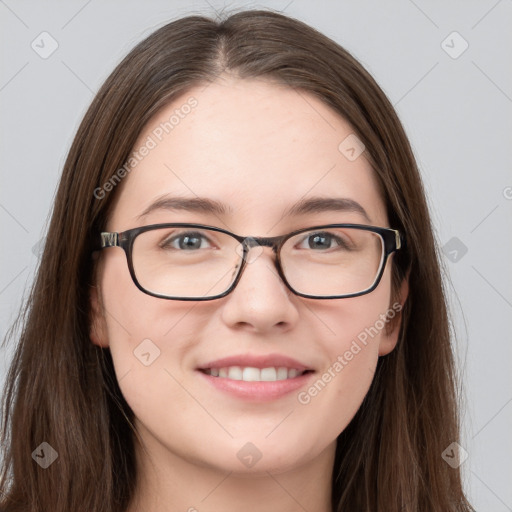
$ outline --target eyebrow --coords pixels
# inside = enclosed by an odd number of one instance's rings
[[[158,199],[147,207],[142,214],[137,217],[139,219],[156,210],[188,211],[202,213],[207,213],[219,215],[224,215],[232,211],[232,209],[222,203],[212,199],[196,197],[197,198],[185,198],[165,196]]]
[[[313,198],[303,199],[284,212],[283,216],[291,216],[311,213],[334,212],[354,212],[359,214],[365,218],[368,222],[372,222],[368,214],[361,204],[349,198],[334,198],[312,197]]]
[[[190,198],[164,196],[151,203],[138,218],[139,219],[157,210],[186,211],[219,215],[225,215],[233,212],[231,207],[215,200],[200,197]],[[312,197],[313,198],[302,199],[284,212],[282,217],[289,216],[297,216],[311,213],[334,212],[354,212],[359,214],[370,223],[371,219],[365,209],[357,202],[348,198],[334,198]]]

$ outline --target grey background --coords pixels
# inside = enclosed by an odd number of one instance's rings
[[[300,0],[253,3],[209,1],[88,1],[48,2],[0,0],[1,73],[0,78],[0,174],[0,334],[3,338],[28,289],[38,261],[37,244],[41,240],[64,159],[80,121],[96,90],[120,60],[138,41],[172,19],[192,13],[212,15],[216,11],[267,6],[303,20],[343,45],[371,72],[395,106],[409,136],[423,175],[439,242],[445,248],[443,256],[457,334],[457,354],[464,385],[465,408],[462,445],[469,455],[463,466],[467,490],[477,510],[497,512],[512,510],[512,444],[510,434],[512,422],[511,336],[509,323],[512,316],[512,175],[511,168],[512,116],[512,75],[510,65],[512,41],[512,1],[502,0],[454,2],[398,0],[379,3],[357,0],[309,2]],[[55,52],[44,60],[30,45],[40,44],[43,30],[59,43]],[[13,347],[0,350],[0,381],[2,385]]]

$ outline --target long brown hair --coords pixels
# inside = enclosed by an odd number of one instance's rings
[[[356,416],[339,436],[332,481],[333,511],[442,512],[472,510],[463,493],[459,468],[450,467],[440,455],[458,436],[457,395],[449,323],[437,251],[419,172],[407,138],[392,105],[367,71],[343,48],[304,23],[271,11],[243,11],[217,21],[200,16],[189,16],[167,24],[136,46],[120,63],[97,93],[81,124],[65,162],[39,271],[20,321],[19,339],[4,391],[2,433],[5,451],[0,482],[3,506],[10,512],[100,512],[125,511],[130,501],[137,477],[134,454],[133,414],[120,392],[109,351],[93,344],[89,338],[89,292],[94,280],[93,252],[98,234],[105,226],[117,189],[98,199],[94,193],[124,165],[142,128],[161,108],[194,86],[211,82],[224,70],[242,78],[269,78],[299,91],[315,95],[349,122],[366,147],[366,154],[380,182],[391,227],[406,233],[406,248],[392,260],[394,291],[409,271],[409,295],[401,316],[402,326],[396,350],[379,360],[374,381]],[[32,452],[45,441],[58,452],[58,459],[45,470],[33,461]]]

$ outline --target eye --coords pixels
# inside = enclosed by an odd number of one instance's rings
[[[211,246],[207,236],[199,232],[186,232],[178,235],[175,235],[166,239],[160,246],[165,249],[175,249],[189,251],[193,251],[199,249],[205,249]]]
[[[329,232],[314,232],[312,233],[308,233],[298,245],[299,249],[306,249],[323,250],[335,248],[349,249],[348,243],[341,237]]]

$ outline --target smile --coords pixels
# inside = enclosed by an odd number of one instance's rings
[[[269,367],[263,368],[232,366],[228,367],[214,368],[208,368],[201,370],[208,375],[215,377],[224,378],[241,381],[252,382],[271,382],[297,378],[310,370],[300,370],[295,368],[279,367]]]

